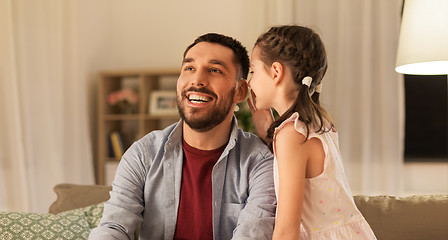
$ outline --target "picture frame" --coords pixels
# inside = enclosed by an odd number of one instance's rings
[[[163,90],[159,90],[157,91],[152,91],[150,95],[149,108],[149,114],[152,115],[177,115],[178,113],[177,102],[176,97],[176,93],[175,91]]]

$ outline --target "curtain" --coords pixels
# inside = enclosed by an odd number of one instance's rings
[[[0,211],[21,211],[48,212],[48,207],[56,198],[53,189],[54,185],[65,182],[83,184],[94,184],[93,166],[87,114],[87,80],[85,71],[80,63],[82,53],[79,41],[77,21],[78,13],[77,1],[41,0],[32,1],[20,0],[0,0],[0,154]]]
[[[399,194],[402,190],[401,174],[403,165],[404,99],[403,81],[394,70],[400,23],[402,0],[337,0],[333,1],[323,0],[285,0],[273,1],[265,0],[265,27],[282,24],[301,24],[315,29],[323,39],[328,54],[329,68],[323,81],[322,102],[332,116],[339,134],[340,145],[346,174],[353,192],[357,194]]]

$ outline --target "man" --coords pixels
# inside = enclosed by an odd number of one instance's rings
[[[110,200],[105,203],[103,217],[98,227],[91,232],[90,239],[131,239],[137,226],[141,224],[140,239],[271,239],[274,223],[275,206],[276,202],[273,183],[272,156],[267,148],[257,136],[238,130],[236,118],[232,115],[235,105],[246,98],[248,88],[245,79],[248,73],[249,60],[246,49],[237,41],[229,37],[211,33],[200,36],[185,51],[180,75],[177,84],[177,101],[181,120],[161,131],[153,131],[132,145],[123,156],[116,173]]]

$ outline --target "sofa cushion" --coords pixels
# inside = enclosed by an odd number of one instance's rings
[[[433,239],[448,239],[448,229],[447,225],[448,213],[448,196],[434,195],[421,195],[417,196],[402,197],[384,196],[354,196],[356,205],[372,228],[377,238],[383,240],[391,239],[396,240],[404,239],[408,240]]]
[[[110,196],[109,193],[112,187],[111,186],[97,185],[88,185],[66,184],[57,184],[54,188],[57,198],[55,202],[51,205],[49,209],[49,213],[56,214],[65,211],[85,207],[103,202],[108,200]]]
[[[104,207],[104,202],[101,203],[92,205],[81,209],[84,213],[89,224],[89,227],[92,229],[98,226],[101,219]]]
[[[90,232],[89,224],[83,211],[79,209],[68,211],[56,215],[52,214],[25,213],[17,212],[0,212],[0,239],[4,240],[17,239],[87,239]]]

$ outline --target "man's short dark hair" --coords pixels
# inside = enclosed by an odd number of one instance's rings
[[[208,33],[198,37],[192,44],[187,47],[184,53],[184,59],[188,51],[198,43],[203,42],[216,43],[229,48],[233,51],[235,56],[234,60],[237,66],[238,72],[237,80],[243,79],[247,79],[248,74],[249,70],[249,60],[248,53],[246,49],[240,42],[235,39],[221,34],[213,33]]]

